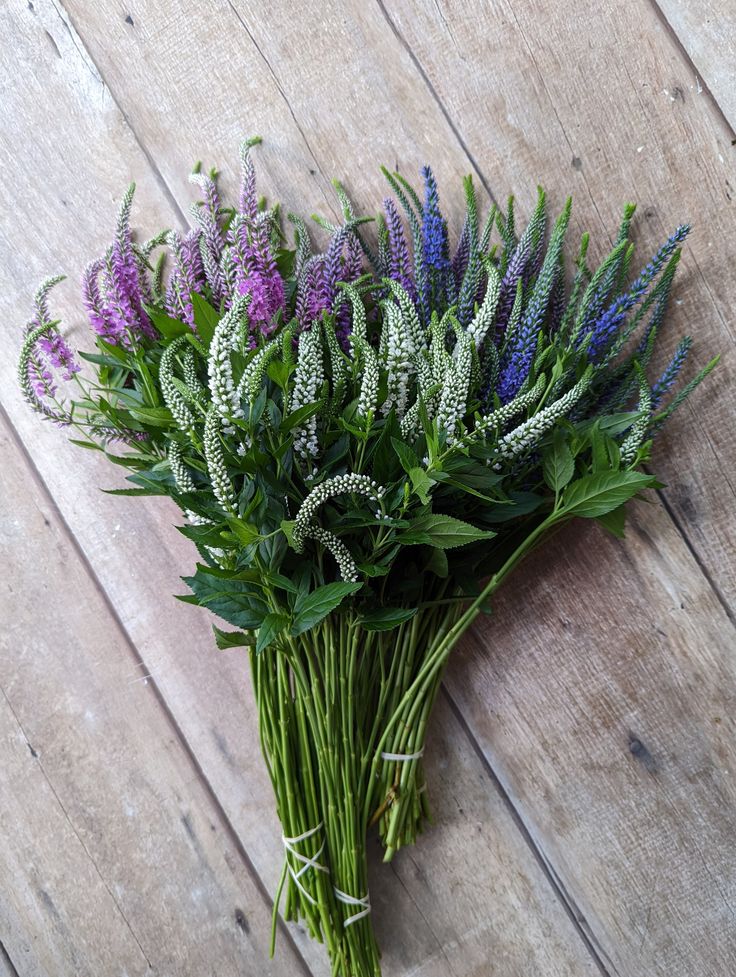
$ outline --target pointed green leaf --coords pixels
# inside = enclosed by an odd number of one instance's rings
[[[565,514],[583,517],[596,518],[602,516],[626,502],[638,492],[653,485],[653,477],[647,474],[633,471],[607,471],[586,476],[571,483],[564,492],[562,510]]]
[[[296,636],[312,628],[338,606],[346,596],[360,589],[361,583],[345,582],[334,582],[320,587],[306,594],[300,594],[294,606],[294,619],[291,630],[291,635]]]

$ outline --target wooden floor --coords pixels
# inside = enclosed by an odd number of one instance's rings
[[[437,825],[388,868],[375,859],[371,891],[387,977],[728,977],[736,971],[736,428],[734,413],[736,273],[736,8],[727,0],[611,0],[577,7],[559,0],[415,0],[274,3],[261,0],[6,0],[0,7],[1,314],[0,533],[4,553],[0,597],[0,977],[327,975],[323,952],[296,927],[281,927],[276,960],[267,959],[271,903],[282,855],[269,784],[259,755],[246,664],[240,652],[216,653],[207,614],[172,600],[194,558],[164,503],[103,496],[118,475],[26,412],[15,386],[14,363],[33,288],[50,272],[67,272],[56,306],[81,342],[88,342],[75,284],[84,266],[109,240],[117,200],[131,178],[138,183],[137,212],[147,231],[183,223],[191,197],[187,175],[195,159],[219,165],[230,188],[240,135],[264,135],[257,159],[263,190],[302,211],[335,214],[329,179],[338,175],[363,209],[375,209],[383,195],[381,162],[411,174],[431,160],[457,220],[460,176],[468,171],[499,200],[513,190],[526,216],[541,180],[555,206],[574,192],[574,231],[591,230],[597,258],[610,243],[623,201],[636,199],[642,257],[682,219],[695,223],[681,266],[669,346],[686,330],[695,337],[695,360],[723,353],[722,367],[679,415],[657,450],[656,467],[667,487],[651,505],[638,504],[625,542],[581,526],[529,563],[454,657],[436,714],[427,758]]]

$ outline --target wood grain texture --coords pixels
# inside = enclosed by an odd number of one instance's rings
[[[530,17],[519,5],[403,5],[375,6],[139,3],[110,7],[69,2],[67,7],[93,57],[45,3],[23,17],[28,44],[16,53],[24,84],[2,91],[19,125],[2,149],[5,159],[34,158],[35,169],[13,174],[15,199],[44,203],[23,213],[30,232],[2,241],[10,258],[7,313],[15,313],[32,280],[57,267],[56,254],[80,267],[79,242],[93,255],[109,234],[113,194],[139,174],[141,204],[154,222],[174,223],[188,204],[187,168],[199,156],[227,167],[241,131],[260,131],[268,141],[258,160],[264,187],[288,203],[330,213],[329,176],[349,174],[357,201],[372,208],[383,191],[376,165],[398,162],[407,173],[429,158],[446,186],[475,161],[486,183],[501,196],[518,188],[523,211],[540,177],[559,203],[571,185],[576,188],[577,230],[587,225],[605,244],[624,198],[643,201],[642,245],[655,246],[687,209],[707,231],[686,255],[676,327],[694,330],[702,355],[717,345],[733,356],[733,217],[727,184],[732,149],[720,121],[681,82],[685,63],[646,5],[603,6],[572,34],[564,8],[546,2]],[[541,557],[523,586],[504,596],[480,647],[469,641],[450,676],[450,690],[612,973],[708,976],[733,970],[733,793],[733,631],[667,515],[658,510],[642,529],[622,545],[595,536],[592,556],[577,542],[565,557]],[[98,497],[91,487],[113,477],[22,414],[11,394],[8,408],[202,767],[261,876],[272,886],[280,856],[267,785],[248,726],[253,716],[238,657],[212,659],[208,623],[196,612],[152,599],[170,593],[191,557],[185,543],[173,538],[163,507]],[[484,974],[491,958],[507,962],[502,973],[584,973],[590,965],[510,828],[507,813],[462,742],[456,719],[444,708],[438,712],[432,778],[456,787],[458,815],[445,788],[435,831],[374,886],[388,972]],[[658,453],[670,486],[666,498],[726,600],[735,594],[733,518],[723,511],[733,455],[731,360],[718,383],[703,391]],[[595,614],[605,578],[617,583],[606,603],[617,615]],[[473,843],[478,823],[497,832],[484,848]],[[523,922],[504,915],[509,904],[525,911]],[[494,907],[487,920],[475,915],[479,905]],[[669,638],[652,638],[652,620]],[[78,240],[69,242],[70,211]],[[402,928],[391,927],[400,906]]]
[[[736,130],[736,8],[726,0],[701,0],[697,4],[684,0],[657,0],[662,15],[691,60],[695,69],[694,92],[699,95],[709,92],[728,121],[732,129]]]
[[[59,520],[3,423],[0,429],[0,526],[5,558],[13,568],[0,591],[0,618],[8,624],[0,641],[0,736],[4,745],[0,776],[0,935],[11,959],[23,975],[175,974],[179,975],[304,972],[298,956],[284,944],[278,971],[268,957],[270,926],[263,899],[209,794],[160,705],[153,688]],[[67,598],[48,607],[49,596],[63,593]]]
[[[176,603],[167,595],[181,588],[177,575],[192,564],[192,551],[170,526],[174,510],[157,502],[101,497],[95,486],[112,484],[117,474],[106,465],[64,443],[57,432],[37,422],[19,403],[9,362],[2,367],[6,407],[128,635],[135,640],[139,676],[160,691],[207,782],[252,863],[272,892],[280,869],[281,845],[267,778],[258,751],[243,655],[214,656],[208,615]],[[596,965],[479,759],[467,742],[447,707],[439,710],[434,734],[439,745],[432,774],[439,786],[438,815],[443,826],[420,849],[398,859],[394,869],[376,868],[375,911],[388,973],[481,975],[490,956],[505,960],[511,974],[594,975]],[[43,271],[58,267],[59,258],[77,266],[107,239],[112,219],[111,188],[126,185],[125,168],[140,173],[152,172],[98,74],[95,98],[89,99],[74,81],[75,70],[89,70],[81,42],[54,13],[39,24],[48,9],[39,4],[26,15],[26,49],[19,45],[19,69],[33,61],[38,85],[53,87],[55,100],[38,131],[14,130],[13,152],[35,156],[35,170],[18,173],[12,188],[18,199],[29,199],[44,216]],[[16,255],[2,303],[8,330],[40,270],[24,266],[22,223],[6,229],[5,250]],[[139,187],[152,221],[177,219],[152,174]],[[322,949],[306,943],[296,928],[293,932],[314,974],[325,973]],[[32,110],[33,85],[16,87],[13,110],[19,120]],[[90,145],[113,160],[115,169],[102,176],[85,149]],[[295,962],[283,943],[271,973],[294,973]],[[75,287],[67,283],[54,306],[64,313],[75,302]],[[73,120],[75,129],[68,135],[52,125],[52,112]],[[107,130],[126,142],[124,156],[105,144]],[[147,717],[136,715],[142,737],[158,738]],[[125,836],[111,830],[107,843],[111,850],[128,846]],[[198,944],[207,941],[206,930],[192,925],[187,939]],[[97,105],[104,99],[108,112],[96,130]],[[210,908],[229,926],[232,909]],[[75,238],[69,238],[69,212],[77,215]],[[47,30],[63,55],[59,59],[44,34]],[[464,867],[471,851],[474,873],[470,880]],[[258,916],[261,928],[269,921],[267,908]],[[55,169],[59,154],[65,161],[61,174]],[[90,666],[82,647],[82,669]],[[17,626],[26,634],[27,620]],[[94,699],[94,690],[80,689]]]

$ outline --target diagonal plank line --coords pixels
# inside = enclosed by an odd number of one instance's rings
[[[42,493],[85,570],[92,584],[99,594],[138,667],[144,669],[147,676],[150,672],[143,655],[139,651],[110,597],[76,536],[71,529],[4,406],[0,402],[0,416],[8,428],[12,440],[25,462],[32,479]],[[247,851],[235,827],[229,817],[193,749],[178,723],[155,677],[150,677],[148,683],[187,759],[195,771],[217,816],[269,911],[273,909],[274,902]],[[279,913],[278,918],[279,931],[290,946],[299,962],[303,977],[312,977],[312,971],[300,951],[290,931]]]
[[[557,896],[578,935],[583,942],[603,977],[616,977],[617,971],[596,938],[580,909],[563,884],[540,845],[536,842],[519,810],[514,803],[475,736],[457,703],[444,683],[441,687],[443,695],[481,763],[490,781],[502,800],[514,824],[526,843],[547,881]]]
[[[145,960],[149,970],[153,969],[151,962],[138,936],[126,915],[119,901],[70,817],[65,806],[45,768],[41,757],[36,758],[38,767],[69,828],[81,847],[89,862],[100,881]],[[0,692],[5,700],[25,743],[30,747],[31,745],[22,723],[14,708],[10,699],[4,689],[0,685]]]
[[[402,48],[407,54],[438,107],[474,170],[478,178],[493,204],[498,205],[498,201],[493,193],[486,177],[470,150],[459,129],[426,72],[423,66],[389,14],[382,0],[375,1],[383,17]],[[447,23],[443,17],[443,23]]]
[[[2,940],[0,940],[0,960],[6,967],[9,973],[9,977],[20,977],[20,975]]]
[[[84,44],[80,35],[71,17],[59,0],[52,0],[53,8],[81,55],[93,67],[125,124],[141,151],[153,175],[156,182],[168,203],[179,217],[184,227],[188,226],[188,221],[185,213],[147,147],[139,137],[123,107],[106,81],[99,67]]]
[[[730,135],[732,142],[736,141],[736,131],[721,107],[707,81],[703,76],[684,45],[675,29],[669,21],[657,0],[649,0],[653,10],[664,30],[682,58],[699,82],[702,92],[710,102],[714,112]]]

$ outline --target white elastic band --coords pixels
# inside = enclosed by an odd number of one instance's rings
[[[411,754],[401,754],[386,752],[381,752],[381,759],[388,761],[410,761],[418,759],[423,756],[424,749],[423,748],[416,752]]]
[[[324,872],[328,872],[327,867],[319,863],[318,859],[325,847],[324,841],[315,854],[309,858],[296,850],[293,846],[317,833],[322,827],[322,821],[317,826],[304,832],[300,835],[292,838],[282,835],[282,841],[287,852],[287,867],[290,875],[299,890],[312,905],[317,906],[317,902],[305,888],[300,881],[300,877],[310,868]],[[288,854],[292,855],[303,865],[298,871],[294,870],[288,860]]]
[[[371,912],[371,907],[368,893],[365,897],[357,898],[343,892],[336,887],[333,887],[336,898],[341,902],[347,905],[364,907],[360,911],[350,916],[344,920],[343,924],[345,928],[351,925]]]

